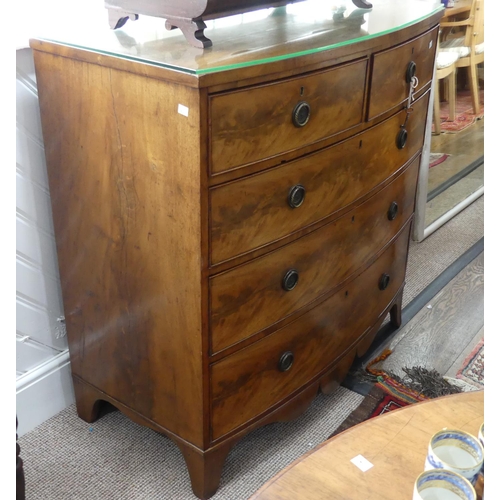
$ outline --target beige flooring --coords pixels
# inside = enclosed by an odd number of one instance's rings
[[[482,119],[460,133],[433,135],[431,139],[431,153],[445,153],[451,156],[443,163],[434,167],[429,170],[428,191],[431,191],[465,168],[484,154],[484,119]]]
[[[419,311],[395,336],[385,347],[392,350],[392,354],[385,360],[377,364],[377,368],[391,371],[404,377],[403,367],[421,366],[430,369],[436,369],[440,374],[454,378],[465,359],[484,334],[484,251],[470,263]]]
[[[428,202],[427,201],[425,216],[425,225],[428,226],[478,190],[484,186],[484,165],[482,165],[451,186]]]
[[[447,134],[433,135],[431,139],[431,153],[438,153],[451,155],[444,162],[429,169],[428,188],[428,193],[436,189],[451,178],[458,174],[474,162],[484,155],[484,118],[483,118],[461,132],[453,134]],[[427,203],[425,211],[425,227],[427,227],[451,210],[475,192],[484,187],[484,165],[479,167],[442,192]]]

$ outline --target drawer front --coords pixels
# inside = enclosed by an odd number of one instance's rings
[[[419,161],[418,157],[409,167],[384,189],[344,216],[278,250],[210,279],[210,305],[211,351],[215,353],[262,330],[286,317],[333,288],[345,280],[387,244],[399,231],[413,212]]]
[[[211,173],[218,173],[296,149],[357,125],[362,121],[363,102],[366,76],[367,60],[361,61],[307,76],[249,89],[212,96],[210,100],[210,127]]]
[[[405,119],[405,112],[400,113],[352,139],[285,165],[210,190],[211,263],[215,264],[260,247],[286,236],[324,218],[348,205],[369,192],[404,165],[422,147],[427,111],[428,97],[428,92],[413,104],[414,110],[407,123],[408,137],[406,145],[403,149],[397,149],[396,138]],[[302,193],[303,201],[298,207],[292,208],[297,199],[300,204]]]
[[[414,65],[415,74],[419,82],[416,91],[418,91],[431,81],[433,74],[438,28],[436,28],[402,45],[374,55],[373,60],[373,69],[370,92],[368,120],[372,119],[377,116],[402,103],[408,98],[410,85],[407,79],[407,72],[412,72],[410,65]]]
[[[217,439],[269,409],[311,381],[352,346],[360,336],[368,330],[391,302],[404,281],[410,224],[409,222],[400,235],[367,270],[325,301],[284,328],[211,366],[212,430],[212,439]],[[384,275],[390,276],[387,287],[381,291],[381,283]],[[290,359],[289,352],[293,358],[292,366],[286,369]]]

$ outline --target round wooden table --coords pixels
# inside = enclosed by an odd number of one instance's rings
[[[411,499],[415,480],[423,470],[429,441],[434,433],[446,427],[464,430],[476,436],[484,419],[484,390],[448,396],[414,404],[368,420],[351,428],[323,443],[293,463],[265,484],[250,500],[394,500]],[[364,459],[373,466],[363,472]],[[361,468],[350,461],[358,457]]]

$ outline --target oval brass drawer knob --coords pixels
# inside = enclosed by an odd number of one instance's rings
[[[410,61],[407,67],[406,76],[406,81],[407,83],[411,83],[412,78],[415,76],[416,72],[416,64],[414,61]]]
[[[294,109],[292,115],[292,121],[295,127],[304,127],[308,122],[310,118],[311,109],[309,104],[304,101],[297,103]]]
[[[390,277],[389,275],[384,273],[381,277],[379,281],[379,289],[381,290],[386,290],[390,282]]]
[[[291,208],[297,208],[301,206],[304,201],[306,191],[304,185],[298,184],[290,188],[288,196],[288,203]]]
[[[396,144],[398,149],[402,149],[405,147],[407,140],[408,136],[408,132],[405,128],[401,128],[398,133],[396,140]]]
[[[285,291],[290,291],[294,289],[298,283],[299,277],[298,271],[294,269],[290,269],[284,276],[282,282],[282,286]]]
[[[388,219],[391,221],[395,219],[397,215],[398,211],[398,206],[397,202],[393,201],[390,206],[388,212]]]
[[[294,356],[292,352],[291,351],[287,351],[281,355],[279,362],[278,367],[281,372],[285,372],[289,370],[290,369],[292,365],[294,360]]]

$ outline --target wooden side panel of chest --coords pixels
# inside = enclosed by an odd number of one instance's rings
[[[96,65],[34,51],[59,264],[73,376],[78,379],[77,392],[87,384],[158,425],[198,445],[203,445],[202,284],[199,94],[195,90]],[[189,117],[177,113],[179,103],[189,107]],[[81,416],[88,419],[90,410],[82,403],[79,408]]]

